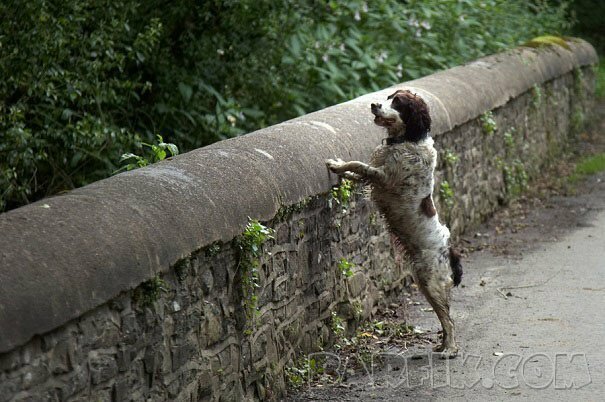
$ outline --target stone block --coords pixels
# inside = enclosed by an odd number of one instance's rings
[[[367,281],[366,276],[363,272],[357,272],[351,277],[347,279],[347,284],[349,292],[350,297],[353,298],[359,297],[365,289]]]
[[[74,348],[75,350],[74,340],[63,340],[57,343],[49,355],[49,367],[50,371],[54,374],[59,374],[69,372],[73,368],[74,356]]]
[[[117,379],[113,387],[112,402],[120,402],[132,400],[130,398],[130,386],[129,382],[127,378],[122,377]]]
[[[22,362],[21,355],[21,351],[18,349],[4,354],[0,354],[0,372],[9,372],[15,370],[21,366]]]
[[[163,361],[163,356],[160,351],[153,347],[148,347],[145,351],[143,359],[144,367],[145,372],[149,374],[154,374],[158,369],[161,365],[162,359]]]
[[[265,356],[266,348],[266,337],[264,333],[263,333],[258,336],[252,342],[252,362],[256,362],[260,360]]]
[[[12,399],[12,397],[18,393],[21,389],[21,378],[14,378],[10,379],[8,378],[4,378],[0,376],[0,402],[7,402]]]
[[[94,351],[89,354],[89,363],[91,378],[91,383],[94,385],[100,384],[115,378],[118,373],[118,365],[114,354],[107,354]]]
[[[206,268],[203,268],[200,273],[199,275],[200,279],[199,278],[200,282],[204,294],[210,294],[212,291],[214,287],[214,278],[211,270]],[[225,286],[223,285],[218,285],[221,286]]]
[[[288,280],[289,280],[288,276],[281,276],[276,278],[273,282],[273,301],[278,301],[286,299],[289,295],[288,286]]]
[[[290,241],[290,230],[289,226],[285,224],[282,224],[277,228],[275,238],[276,236],[276,241],[278,244],[282,244],[289,243]]]
[[[212,271],[213,277],[213,286],[214,286],[220,289],[227,287],[228,281],[228,273],[227,266],[222,264],[217,264],[210,267]],[[203,267],[202,270],[204,270],[208,267]]]
[[[205,333],[206,345],[211,345],[217,342],[222,338],[223,332],[223,318],[219,309],[218,306],[212,304],[210,305],[206,304],[204,308],[204,323],[203,327]]]
[[[141,329],[138,322],[136,315],[132,312],[128,312],[121,317],[121,341],[127,344],[133,344],[138,340],[141,335]]]
[[[198,349],[197,345],[190,341],[186,341],[184,344],[180,345],[173,346],[171,349],[172,365],[172,371],[175,372],[189,361],[195,360],[198,355]]]
[[[138,350],[137,348],[126,344],[120,344],[117,351],[116,357],[118,368],[120,372],[124,372],[128,371],[134,359],[136,358]]]
[[[89,372],[87,367],[83,365],[77,365],[66,377],[62,377],[63,381],[61,382],[60,391],[59,395],[61,400],[64,401],[80,392],[86,388],[89,384]]]
[[[42,362],[38,359],[32,362],[22,373],[21,380],[22,378],[21,387],[26,390],[41,384],[50,378],[50,372],[47,366],[46,362]]]

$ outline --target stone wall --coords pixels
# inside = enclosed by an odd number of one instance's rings
[[[539,174],[541,168],[559,154],[579,132],[592,108],[592,96],[586,95],[594,93],[595,74],[592,68],[584,68],[535,86],[528,91],[511,100],[507,104],[455,128],[446,134],[436,138],[436,146],[439,150],[439,162],[435,192],[441,206],[441,215],[451,228],[454,234],[460,233],[476,223],[484,220],[500,205],[505,204],[520,193],[530,178]],[[444,201],[441,186],[445,180],[452,190],[451,205]],[[496,128],[492,133],[485,123],[488,118],[492,118]]]
[[[136,400],[168,400],[191,401],[217,399],[228,401],[239,400],[244,396],[266,398],[279,396],[285,389],[283,368],[292,364],[296,352],[315,350],[332,342],[331,317],[334,311],[341,319],[355,321],[368,316],[378,302],[387,303],[387,296],[397,293],[404,275],[401,266],[395,269],[388,237],[366,197],[357,192],[349,202],[346,211],[330,196],[316,196],[269,223],[275,229],[274,239],[265,244],[259,268],[258,302],[251,317],[246,314],[247,302],[242,300],[242,270],[238,269],[238,248],[234,243],[216,244],[198,251],[181,261],[158,282],[159,293],[154,295],[153,281],[123,294],[55,331],[36,338],[25,346],[0,356],[0,400],[78,400],[85,401]],[[341,258],[346,258],[355,265],[352,276],[347,277],[337,266]]]
[[[284,369],[295,364],[297,356],[333,343],[333,320],[335,316],[351,330],[381,304],[397,300],[406,282],[405,268],[395,260],[383,222],[360,188],[338,193],[329,191],[337,180],[323,166],[324,158],[365,159],[384,134],[372,124],[368,104],[386,98],[392,88],[248,135],[213,145],[154,166],[121,175],[72,192],[0,215],[0,378],[0,401],[93,400],[208,400],[277,399],[286,391]],[[429,102],[434,123],[433,132],[440,155],[436,193],[442,217],[458,233],[473,226],[521,191],[526,180],[557,154],[588,114],[594,88],[594,51],[587,43],[572,41],[571,52],[562,48],[524,49],[490,57],[397,87],[414,89]],[[262,247],[259,259],[241,251],[241,236],[250,217],[259,219],[275,233]]]

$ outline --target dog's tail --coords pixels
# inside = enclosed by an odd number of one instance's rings
[[[454,282],[454,286],[458,286],[461,282],[463,274],[463,270],[461,262],[461,255],[457,251],[450,247],[449,251],[450,265],[452,272],[452,278]]]

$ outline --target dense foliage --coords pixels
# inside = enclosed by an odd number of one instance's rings
[[[143,141],[151,142],[159,134],[185,151],[305,113],[396,83],[415,78],[519,43],[543,33],[560,33],[568,29],[566,2],[548,3],[544,0],[379,0],[375,1],[281,0],[187,0],[175,3],[156,0],[67,0],[60,2],[32,0],[0,5],[0,211],[108,176],[119,168],[119,157],[126,152],[140,153]]]
[[[129,25],[137,17],[137,5],[131,2],[110,0],[50,2],[39,0],[33,0],[11,5],[0,3],[0,127],[0,207],[17,205],[45,195],[57,193],[108,176],[115,168],[114,162],[124,150],[132,148],[139,140],[133,125],[141,104],[141,97],[151,88],[146,82],[141,68],[158,48],[161,32],[161,22],[152,18],[139,28]]]
[[[605,52],[605,1],[601,0],[573,0],[570,5],[571,7],[571,16],[576,22],[573,27],[573,35],[581,37],[589,41],[602,56]]]

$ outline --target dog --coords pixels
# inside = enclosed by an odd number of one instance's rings
[[[443,339],[441,344],[433,349],[444,358],[454,358],[459,351],[455,339],[455,327],[449,311],[451,288],[460,284],[463,272],[459,254],[450,247],[450,230],[440,222],[432,197],[437,156],[430,133],[431,120],[428,106],[422,98],[406,90],[398,90],[386,99],[392,101],[390,107],[384,107],[380,104],[371,104],[375,124],[386,128],[388,135],[372,154],[370,165],[357,161],[344,162],[340,159],[329,159],[325,162],[331,171],[350,179],[366,182],[370,186],[372,199],[385,219],[389,230],[411,265],[413,279],[434,310],[442,326]]]

